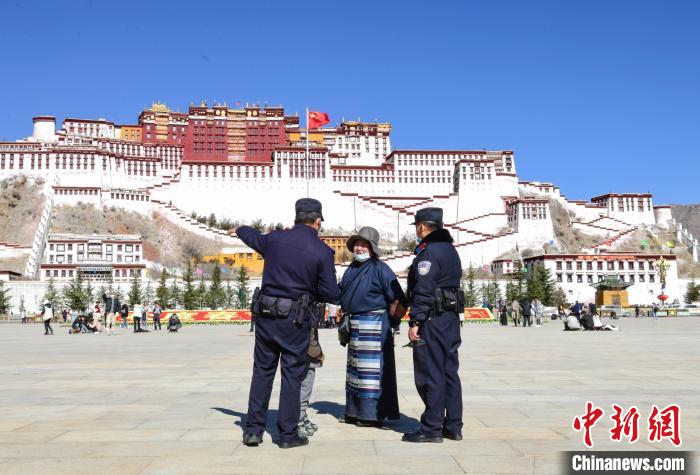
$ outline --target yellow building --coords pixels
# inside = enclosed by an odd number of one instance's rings
[[[142,127],[139,125],[120,125],[120,137],[122,140],[136,142],[142,142]]]
[[[252,250],[234,249],[228,249],[224,248],[221,253],[214,255],[204,256],[203,261],[209,263],[213,263],[217,262],[221,265],[224,265],[232,267],[240,267],[245,266],[250,273],[255,274],[261,274],[264,266],[264,261],[261,255]]]
[[[218,264],[238,268],[244,265],[251,274],[261,274],[264,266],[264,261],[261,255],[251,249],[243,248],[224,248],[221,253],[214,255],[203,256],[204,262],[209,263],[220,263]],[[320,240],[330,247],[335,251],[335,260],[336,264],[347,262],[351,260],[350,253],[345,245],[349,236],[343,236],[335,235],[333,236],[319,236]]]

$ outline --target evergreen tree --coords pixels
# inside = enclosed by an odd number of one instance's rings
[[[120,287],[118,286],[114,286],[112,290],[113,295],[121,302],[123,303],[125,301],[124,297],[124,293]]]
[[[465,306],[468,308],[478,307],[479,294],[475,282],[475,271],[471,263],[467,272],[466,279],[463,285],[465,296]]]
[[[207,289],[204,281],[204,277],[203,273],[202,273],[198,287],[195,292],[196,296],[196,305],[198,309],[204,308],[207,304]]]
[[[84,306],[88,309],[93,309],[94,307],[93,303],[95,302],[95,291],[88,279],[85,284],[83,291]]]
[[[551,298],[551,305],[557,307],[557,310],[560,305],[566,306],[567,300],[566,292],[560,287],[557,287],[553,292]]]
[[[57,308],[62,305],[62,301],[60,294],[56,288],[55,283],[52,277],[51,277],[48,282],[47,288],[45,293],[42,299],[51,302],[53,308]]]
[[[77,274],[63,289],[63,298],[67,306],[73,310],[82,311],[86,310],[84,290],[82,284],[82,278],[80,274]]]
[[[489,301],[493,306],[497,305],[502,296],[501,289],[497,279],[493,276],[490,283],[488,285],[488,289]]]
[[[542,301],[544,300],[544,290],[542,272],[544,267],[537,263],[534,267],[532,274],[527,281],[527,297],[530,301],[536,298]]]
[[[163,305],[170,305],[175,308],[182,303],[182,292],[179,286],[176,278],[174,278],[169,289],[168,290],[168,294],[169,302],[164,303]]]
[[[225,293],[225,304],[228,309],[234,308],[234,303],[237,299],[235,293],[235,289],[231,285],[230,276],[227,280],[226,288],[224,289]]]
[[[144,299],[148,304],[152,304],[154,300],[155,294],[150,279],[146,279],[146,284],[143,290],[143,295]]]
[[[0,280],[0,314],[6,314],[10,307],[10,297],[8,293],[9,289],[5,288],[5,282],[2,280]]]
[[[515,291],[515,295],[519,301],[526,296],[527,285],[526,278],[527,269],[523,265],[522,261],[519,260],[514,262],[514,270],[513,275],[515,279],[514,289]]]
[[[156,291],[156,299],[160,305],[164,308],[168,306],[169,300],[169,290],[167,286],[167,282],[168,274],[166,269],[163,269],[159,281],[159,285]]]
[[[505,297],[507,305],[510,305],[514,300],[518,300],[520,298],[518,297],[516,284],[511,280],[506,283]]]
[[[196,289],[194,288],[193,281],[194,278],[191,263],[188,262],[187,268],[184,276],[183,277],[184,287],[182,295],[182,303],[185,309],[190,310],[194,310],[197,304],[197,300]]]
[[[244,309],[249,307],[250,294],[248,286],[249,284],[249,278],[246,266],[241,266],[236,277],[235,289],[237,300],[237,304],[239,309]]]
[[[213,309],[217,309],[224,306],[226,298],[225,290],[221,284],[221,270],[217,262],[212,272],[211,284],[208,291],[207,299],[209,307]]]
[[[114,286],[114,282],[112,273],[110,273],[107,279],[107,284],[106,293],[113,293],[115,290]]]
[[[128,302],[130,307],[133,308],[134,305],[142,303],[143,299],[143,296],[139,278],[137,276],[132,280],[131,287],[128,294]]]
[[[689,304],[700,300],[700,285],[696,285],[694,278],[692,281],[687,284],[686,292],[684,297],[685,303]]]
[[[541,275],[543,291],[543,297],[542,301],[543,305],[548,306],[553,306],[553,296],[556,289],[556,284],[553,276],[552,275],[551,270],[546,268],[541,263]]]

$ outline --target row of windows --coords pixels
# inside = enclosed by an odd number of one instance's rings
[[[114,269],[114,278],[125,277],[142,277],[141,269]],[[49,278],[52,277],[67,277],[71,278],[74,277],[74,270],[68,269],[69,270],[63,269],[59,270],[57,269],[51,270],[47,269],[45,272],[45,277]]]
[[[73,243],[63,243],[59,244],[49,243],[49,250],[58,252],[73,251]],[[126,245],[118,244],[116,247],[117,252],[134,252],[140,252],[140,245]],[[89,252],[101,252],[102,243],[92,243],[87,246]],[[112,252],[114,245],[110,244],[106,244],[105,247],[107,252]],[[85,244],[77,244],[77,248],[78,252],[84,251],[85,247]]]
[[[84,253],[78,252],[76,258],[78,262],[87,260],[91,261],[104,260],[111,262],[115,262],[112,253],[107,253],[103,260],[102,253],[88,253],[86,259]],[[49,257],[49,263],[73,263],[73,254],[64,255],[62,254],[55,255],[51,254]],[[132,255],[124,256],[117,254],[116,258],[116,262],[120,263],[123,262],[129,263],[136,262],[140,262],[140,255],[130,256]]]
[[[619,281],[633,283],[637,282],[643,283],[647,281],[647,277],[649,283],[655,283],[656,278],[654,274],[648,274],[628,275],[626,276],[622,274],[618,276]],[[574,279],[574,274],[566,274],[566,283],[573,283]],[[590,274],[585,275],[586,282],[590,284],[594,282],[594,276]],[[564,275],[561,273],[556,273],[556,281],[560,283],[564,281]],[[576,274],[576,283],[584,283],[584,276],[581,274]],[[598,282],[602,282],[606,277],[602,275],[598,275]]]
[[[638,270],[645,270],[645,266],[650,270],[654,269],[653,261],[638,261],[635,265],[635,261],[608,261],[605,263],[602,261],[585,261],[585,270],[594,270],[592,269],[600,270],[604,270],[604,264],[606,264],[606,270],[634,270],[636,265]],[[566,270],[572,270],[574,265],[573,261],[556,261],[556,270],[562,270],[565,265]],[[576,261],[575,264],[576,270],[583,270],[584,266],[584,261]]]

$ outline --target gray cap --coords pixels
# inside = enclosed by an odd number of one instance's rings
[[[352,253],[355,242],[359,239],[367,240],[370,244],[372,249],[377,257],[380,253],[379,248],[379,235],[378,231],[374,227],[366,226],[361,228],[357,233],[351,236],[347,241],[346,246]]]

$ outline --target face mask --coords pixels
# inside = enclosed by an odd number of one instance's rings
[[[371,254],[370,253],[366,253],[360,254],[352,253],[354,259],[359,262],[364,262],[370,258],[371,256]]]
[[[422,242],[422,238],[420,236],[420,224],[416,229],[416,244],[420,244]]]

